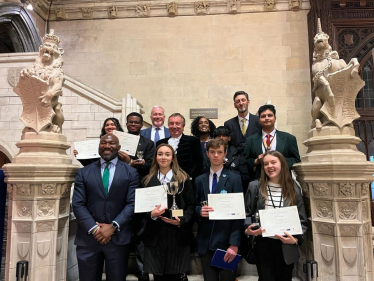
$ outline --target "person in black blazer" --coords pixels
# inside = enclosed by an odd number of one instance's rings
[[[209,212],[214,210],[205,204],[207,202],[209,193],[213,193],[215,188],[217,193],[238,193],[243,192],[240,175],[230,171],[223,167],[223,162],[226,155],[226,147],[221,139],[212,139],[207,146],[207,151],[211,166],[210,172],[202,175],[195,179],[197,188],[196,199],[198,205],[196,208],[196,214],[198,218],[197,245],[198,254],[200,255],[202,264],[204,281],[217,281],[221,280],[230,281],[234,281],[236,277],[236,271],[231,271],[211,266],[210,264],[216,249],[228,250],[223,260],[226,262],[231,262],[237,254],[241,239],[241,231],[245,220],[209,220]],[[218,181],[216,188],[214,184],[214,177],[217,177]]]
[[[151,139],[154,143],[155,147],[157,142],[161,139],[170,137],[170,133],[168,129],[162,125],[164,125],[165,116],[164,109],[160,106],[156,105],[152,107],[150,118],[152,123],[152,127],[144,129],[140,131],[140,135],[144,136],[146,138]]]
[[[261,160],[264,154],[268,150],[278,150],[285,158],[289,168],[291,170],[294,163],[301,162],[296,139],[293,135],[275,129],[276,115],[276,111],[274,106],[270,104],[267,104],[260,107],[258,112],[260,117],[259,122],[263,131],[249,137],[246,141],[244,154],[250,171],[255,170],[255,177],[251,180],[259,179],[261,172]]]
[[[230,130],[231,134],[231,144],[237,147],[242,154],[243,152],[244,144],[247,138],[252,135],[256,133],[261,132],[261,128],[258,122],[258,116],[250,114],[248,108],[250,101],[247,93],[243,91],[237,91],[234,95],[233,99],[234,101],[234,107],[238,110],[238,115],[226,121],[224,124],[225,127]],[[246,120],[244,126],[242,119]]]
[[[168,120],[169,130],[172,137],[163,139],[157,142],[157,146],[163,143],[167,143],[171,145],[176,153],[177,159],[180,167],[191,177],[193,181],[198,176],[202,174],[203,166],[203,157],[202,153],[199,139],[192,136],[188,136],[183,134],[184,129],[185,125],[185,119],[182,115],[178,113],[173,113]]]
[[[267,151],[263,157],[260,181],[255,181],[251,182],[245,197],[245,205],[247,217],[251,216],[260,210],[274,208],[279,208],[297,205],[298,212],[303,234],[293,236],[286,232],[274,235],[276,239],[270,238],[265,238],[261,235],[264,230],[260,227],[258,230],[253,230],[254,225],[245,225],[245,229],[244,234],[248,236],[255,236],[255,253],[257,260],[256,264],[259,276],[259,281],[291,281],[293,266],[299,259],[299,246],[303,243],[308,221],[300,188],[293,182],[285,159],[281,153],[277,151]]]
[[[144,187],[157,186],[175,181],[178,182],[179,193],[175,197],[175,201],[179,209],[183,210],[183,217],[169,218],[165,216],[166,207],[157,206],[153,211],[146,214],[147,224],[144,234],[145,255],[144,260],[144,271],[148,273],[153,273],[155,281],[180,281],[182,273],[190,271],[190,251],[192,224],[192,218],[194,214],[195,200],[192,185],[187,174],[180,168],[173,148],[167,144],[160,144],[156,149],[151,169],[149,174],[144,180]],[[168,195],[168,209],[172,206],[174,196]]]
[[[79,170],[75,182],[72,204],[74,213],[79,223],[76,235],[75,241],[79,272],[79,280],[84,281],[101,281],[104,261],[106,265],[106,277],[108,281],[121,281],[126,280],[126,276],[129,253],[129,245],[131,238],[131,222],[134,211],[135,191],[140,185],[138,174],[135,169],[118,160],[119,142],[117,137],[108,133],[101,138],[99,148],[100,160],[93,163]]]

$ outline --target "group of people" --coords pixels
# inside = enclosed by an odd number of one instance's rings
[[[229,264],[240,251],[243,237],[255,237],[255,250],[259,280],[291,280],[293,265],[299,258],[298,246],[303,242],[303,235],[292,236],[288,233],[271,238],[261,237],[263,229],[247,223],[245,219],[227,220],[209,220],[209,213],[215,210],[208,203],[208,194],[221,193],[244,193],[246,214],[250,216],[262,209],[297,206],[304,234],[308,225],[300,189],[293,182],[290,171],[294,163],[300,162],[296,139],[292,134],[275,130],[276,110],[273,105],[264,105],[259,108],[258,115],[251,115],[248,109],[250,102],[247,92],[237,91],[233,98],[238,114],[217,128],[211,120],[202,116],[195,118],[191,124],[191,135],[184,134],[186,119],[179,113],[172,113],[168,119],[168,128],[164,126],[165,116],[163,107],[154,106],[151,111],[152,127],[143,130],[143,116],[135,112],[128,114],[126,125],[128,133],[140,136],[137,151],[144,151],[141,160],[122,151],[117,137],[113,134],[113,130],[124,131],[116,118],[109,118],[104,122],[100,138],[99,150],[100,158],[81,161],[83,168],[78,171],[74,187],[73,210],[79,224],[75,241],[80,281],[101,280],[105,260],[107,281],[126,280],[127,267],[130,250],[133,244],[136,253],[139,272],[138,280],[149,280],[149,274],[153,274],[155,280],[188,280],[187,274],[190,270],[190,253],[196,250],[201,258],[204,280],[211,281],[235,281],[237,274],[236,270],[232,271],[212,266],[211,261],[217,248],[226,251],[223,260]],[[167,195],[168,207],[157,206],[148,213],[134,214],[135,189],[163,185],[177,181],[179,191],[175,196],[176,205],[183,210],[183,216],[170,216],[169,208],[173,205],[173,196]],[[192,227],[197,222],[197,236],[192,235]],[[80,152],[75,150],[74,156]]]

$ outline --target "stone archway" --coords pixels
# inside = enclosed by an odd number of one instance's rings
[[[3,3],[0,7],[0,30],[2,30],[3,38],[2,42],[6,42],[8,44],[0,46],[0,52],[33,52],[38,51],[38,49],[41,44],[41,38],[39,37],[39,33],[32,19],[28,13],[24,8],[22,4],[14,3]]]

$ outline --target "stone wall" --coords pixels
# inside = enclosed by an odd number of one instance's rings
[[[149,121],[149,111],[154,104],[162,105],[166,110],[166,116],[177,111],[189,118],[189,108],[218,107],[219,119],[214,121],[216,125],[222,125],[224,121],[234,116],[236,112],[233,106],[232,97],[235,91],[243,90],[249,93],[251,101],[250,112],[255,113],[260,106],[269,100],[278,107],[278,129],[292,133],[298,138],[301,154],[306,152],[302,143],[306,138],[311,120],[310,113],[311,100],[307,29],[307,10],[294,11],[269,12],[228,15],[216,15],[185,17],[181,16],[173,18],[158,17],[108,20],[58,21],[51,22],[51,27],[61,39],[61,45],[64,49],[64,69],[67,74],[109,94],[117,98],[121,98],[128,93],[135,97],[144,105],[145,119]]]

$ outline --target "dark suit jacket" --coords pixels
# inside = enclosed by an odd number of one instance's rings
[[[140,135],[145,137],[149,139],[151,139],[151,135],[152,127],[148,128],[147,128],[140,131]],[[169,129],[164,126],[164,128],[165,138],[171,137],[170,136],[170,134]]]
[[[296,138],[292,135],[288,133],[276,130],[276,150],[281,153],[282,153],[285,158],[289,168],[291,169],[294,163],[301,162],[297,144]],[[253,170],[255,168],[255,178],[252,178],[252,180],[260,178],[261,172],[261,166],[260,164],[255,167],[254,163],[255,159],[261,154],[263,153],[262,150],[263,141],[262,136],[262,131],[256,134],[251,136],[246,140],[244,153],[246,158],[249,170]]]
[[[140,137],[136,153],[139,151],[143,151],[144,152],[143,157],[145,161],[145,164],[140,166],[136,168],[141,178],[142,177],[148,175],[152,163],[154,152],[154,142],[149,139],[140,135]],[[136,156],[130,156],[131,159],[136,160],[139,158]]]
[[[245,193],[248,187],[249,181],[249,175],[248,168],[245,157],[244,157],[243,153],[240,153],[237,147],[233,146],[234,145],[229,145],[227,152],[227,161],[224,165],[225,168],[229,169],[229,170],[238,174],[241,175],[242,184],[244,193]]]
[[[202,174],[203,166],[203,157],[201,149],[200,141],[198,138],[191,136],[187,136],[182,134],[177,150],[177,154],[176,154],[179,166],[194,180],[198,176]],[[162,143],[167,143],[170,138],[166,138],[158,141],[156,145],[157,146]]]
[[[234,117],[231,119],[227,120],[224,124],[225,127],[230,130],[231,134],[231,144],[239,148],[240,149],[244,147],[245,142],[248,137],[259,132],[261,132],[262,129],[258,121],[259,117],[255,115],[250,114],[249,117],[249,122],[245,136],[242,134],[239,123],[239,118],[238,116]]]
[[[198,206],[196,206],[196,214],[198,218],[197,245],[199,255],[205,255],[208,250],[216,250],[217,248],[225,250],[231,245],[240,246],[242,228],[245,220],[215,220],[212,229],[211,226],[211,222],[209,218],[205,218],[200,216],[201,209],[200,202],[208,200],[208,194],[210,193],[209,186],[209,173],[206,173],[196,178],[195,183],[197,188],[196,199]],[[236,193],[243,192],[240,175],[223,168],[222,172],[219,179],[216,193],[219,194],[223,190],[227,191],[227,193]]]
[[[124,245],[130,243],[131,233],[131,222],[134,211],[135,197],[135,190],[140,184],[138,174],[136,170],[123,162],[119,160],[117,163],[115,172],[111,186],[108,195],[105,195],[101,174],[100,161],[97,161],[79,170],[75,180],[73,200],[72,199],[73,211],[79,223],[75,240],[75,244],[79,246],[91,246],[98,243],[92,234],[87,233],[97,222],[104,223],[111,223],[116,220],[120,227],[120,231],[116,231],[111,240],[115,245]]]
[[[248,190],[245,197],[245,203],[246,213],[247,217],[253,214],[259,210],[265,209],[265,202],[262,198],[260,193],[258,193],[260,188],[259,181],[252,181],[249,186]],[[295,235],[294,237],[298,239],[298,245],[302,244],[304,239],[304,235],[306,232],[308,225],[308,221],[300,188],[295,185],[296,197],[296,205],[298,209],[299,215],[300,220],[303,232],[303,235]],[[294,245],[282,244],[282,248],[285,262],[287,264],[291,264],[297,262],[300,256],[298,247]],[[290,206],[290,202],[287,198],[283,203],[284,207]],[[255,204],[255,198],[257,194],[259,194],[257,204]],[[249,225],[245,225],[246,229]]]

